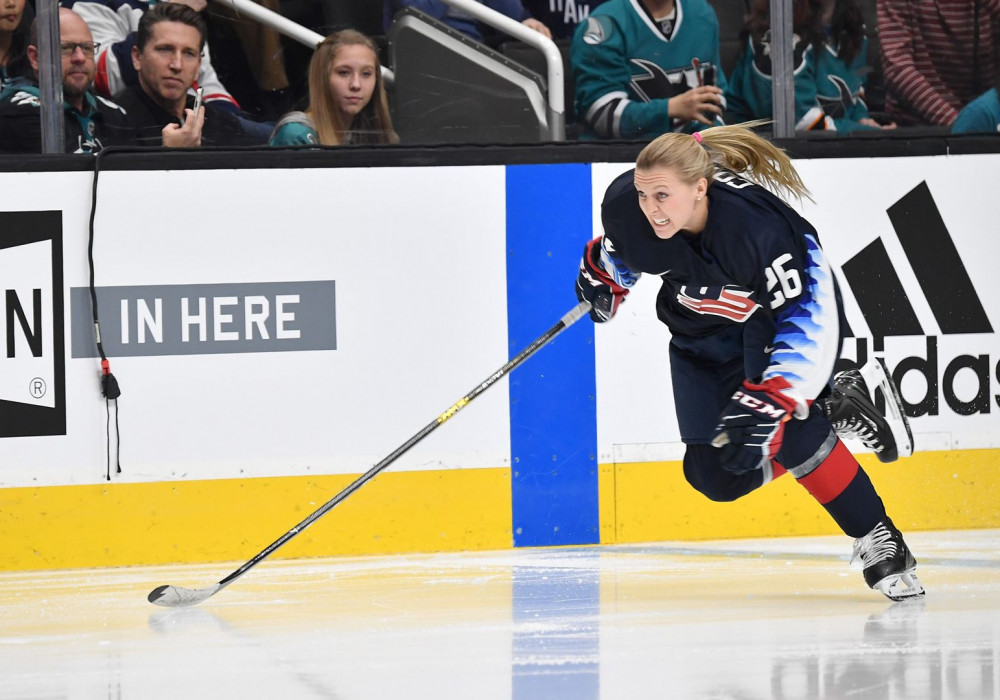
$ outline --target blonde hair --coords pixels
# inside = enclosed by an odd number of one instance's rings
[[[308,80],[310,102],[306,111],[316,128],[319,143],[323,145],[342,145],[353,134],[353,143],[366,144],[398,143],[399,139],[393,129],[386,92],[378,58],[378,48],[371,38],[353,29],[345,29],[332,34],[318,45],[310,61]],[[376,80],[372,98],[353,119],[350,124],[345,124],[330,92],[330,71],[339,48],[352,45],[362,45],[371,50],[375,58]]]
[[[810,193],[785,152],[753,131],[754,127],[766,124],[769,120],[757,120],[740,124],[714,127],[698,132],[696,136],[680,133],[666,133],[653,140],[642,149],[636,161],[636,168],[643,170],[657,167],[674,169],[685,183],[692,184],[704,176],[711,185],[717,167],[733,172],[769,189],[779,196],[811,199]]]

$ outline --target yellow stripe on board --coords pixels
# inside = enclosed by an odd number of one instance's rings
[[[0,489],[0,570],[23,570],[248,560],[327,502],[357,477],[352,475],[294,477]],[[381,473],[276,552],[274,558],[411,552],[506,549],[512,546],[510,470],[505,468]]]
[[[613,517],[613,532],[602,520],[601,543],[628,543],[665,540],[692,540],[836,534],[840,532],[824,509],[788,475],[732,503],[713,503],[692,488],[684,479],[681,462],[600,465],[602,476],[608,467],[614,474],[601,479],[601,514]],[[948,529],[993,528],[1000,526],[1000,449],[935,452],[922,452],[890,464],[881,464],[873,454],[860,454],[859,459],[884,501],[888,514],[902,531]]]

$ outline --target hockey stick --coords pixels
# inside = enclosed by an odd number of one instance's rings
[[[321,517],[409,450],[474,399],[523,362],[589,311],[590,305],[586,302],[580,302],[554,325],[486,379],[395,450],[294,527],[236,570],[215,584],[205,588],[193,589],[168,585],[158,586],[146,596],[151,603],[165,607],[181,607],[199,604],[235,581]]]

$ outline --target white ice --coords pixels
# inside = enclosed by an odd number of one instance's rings
[[[662,698],[860,700],[1000,700],[1000,530],[906,533],[927,598],[895,604],[865,586],[859,570],[849,566],[850,540],[843,537],[740,540],[308,560],[267,560],[196,608],[162,609],[147,603],[146,594],[161,583],[201,589],[220,580],[243,563],[0,574],[0,699],[310,698],[507,699]]]

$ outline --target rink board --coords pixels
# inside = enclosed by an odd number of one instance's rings
[[[93,338],[86,255],[91,176],[84,173],[0,173],[0,182],[20,213],[0,212],[0,283],[6,294],[0,322],[9,339],[0,380],[0,568],[9,570],[245,559],[263,548],[460,399],[575,305],[572,287],[583,243],[598,233],[600,194],[626,164],[554,165],[102,173],[94,248],[103,347],[123,390],[116,417],[99,392],[100,366]],[[653,313],[656,280],[641,280],[613,324],[579,322],[407,453],[275,556],[475,549],[835,532],[822,510],[787,478],[735,504],[712,504],[684,484],[666,356],[669,335]],[[999,524],[1000,408],[996,261],[1000,256],[995,218],[978,209],[1000,176],[1000,156],[977,156],[798,161],[817,203],[803,205],[840,277],[852,333],[843,358],[884,357],[912,408],[918,455],[890,466],[861,454],[893,517],[908,529],[995,527]],[[150,193],[180,188],[214,194],[149,218]],[[936,275],[919,251],[959,262],[964,278]]]

